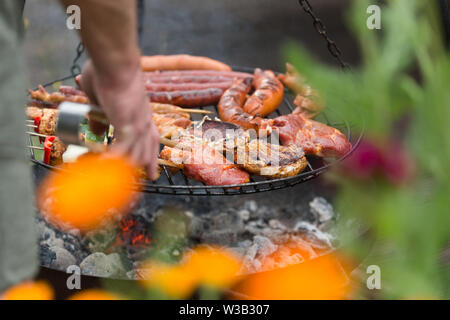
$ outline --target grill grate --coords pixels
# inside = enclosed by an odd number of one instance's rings
[[[163,166],[161,177],[155,182],[143,180],[137,183],[136,187],[143,192],[171,195],[198,196],[216,196],[231,195],[252,194],[262,192],[266,192],[291,187],[310,180],[317,177],[332,166],[340,162],[352,153],[359,144],[362,137],[362,129],[350,124],[343,119],[338,122],[331,122],[326,113],[323,112],[315,119],[340,130],[352,144],[352,150],[340,159],[327,160],[312,156],[306,156],[307,160],[307,168],[301,173],[292,177],[276,179],[267,179],[254,175],[252,175],[249,183],[238,185],[216,186],[206,186],[201,183],[188,178],[180,170],[177,174],[173,175],[167,167]],[[282,104],[271,117],[275,117],[285,114],[291,113],[295,108],[291,102],[294,98],[286,89],[286,94]],[[51,170],[57,169],[57,168],[47,164],[38,159],[35,148],[29,148],[31,160],[35,164]],[[48,83],[43,86],[47,88],[57,86],[62,83],[73,82],[73,76],[69,76]],[[202,108],[214,112],[212,118],[218,114],[216,105]],[[249,68],[232,68],[235,70],[247,72],[254,72]],[[192,114],[193,121],[201,120],[202,115],[196,114]],[[33,140],[30,134],[28,136],[29,145],[33,147]]]

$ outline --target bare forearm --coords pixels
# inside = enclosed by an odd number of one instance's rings
[[[65,7],[75,4],[81,7],[81,28],[80,32],[82,39],[93,62],[93,65],[98,76],[103,85],[108,86],[116,86],[118,82],[127,82],[134,72],[139,69],[139,62],[140,52],[137,39],[136,4],[134,0],[60,0]]]

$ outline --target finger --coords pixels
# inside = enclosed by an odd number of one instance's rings
[[[81,77],[81,82],[78,78],[79,85],[84,92],[85,92],[89,99],[90,103],[97,105],[99,105],[95,92],[93,80],[94,75],[94,71],[92,63],[89,59],[85,64],[83,68],[82,76]]]

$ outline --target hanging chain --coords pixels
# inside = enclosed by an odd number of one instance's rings
[[[323,37],[326,41],[328,50],[333,57],[337,60],[343,69],[349,69],[349,65],[343,61],[341,51],[336,44],[334,40],[332,40],[329,36],[326,28],[322,21],[317,17],[313,10],[311,5],[308,0],[297,0],[303,9],[313,20],[313,25],[319,35]]]
[[[81,67],[79,64],[79,60],[81,57],[84,51],[84,46],[82,42],[80,42],[77,47],[76,52],[76,56],[74,60],[73,61],[71,68],[71,74],[74,76],[81,74]]]

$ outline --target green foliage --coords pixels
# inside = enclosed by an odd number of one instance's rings
[[[339,210],[343,215],[364,221],[372,226],[371,235],[353,246],[353,253],[366,256],[373,240],[389,248],[390,257],[371,256],[368,263],[381,265],[384,288],[381,293],[384,298],[430,297],[449,298],[449,267],[442,264],[438,257],[449,243],[450,169],[450,57],[443,48],[441,33],[434,3],[414,0],[390,0],[382,9],[382,31],[370,30],[366,27],[368,0],[355,0],[348,16],[349,23],[360,44],[363,57],[362,65],[359,69],[346,72],[321,64],[306,53],[304,49],[295,44],[288,45],[284,51],[286,57],[324,97],[329,108],[342,117],[358,122],[362,114],[365,122],[365,137],[382,146],[398,135],[397,122],[407,119],[407,128],[402,130],[403,141],[415,166],[415,178],[406,185],[394,185],[374,179],[357,182],[346,176],[333,176],[333,180],[340,186],[336,203]]]

